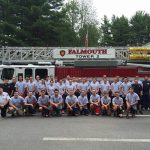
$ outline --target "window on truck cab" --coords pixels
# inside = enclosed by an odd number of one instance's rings
[[[4,68],[2,71],[1,79],[4,80],[2,79],[6,79],[11,80],[13,77],[14,73],[14,69],[12,68]]]
[[[47,75],[48,77],[48,69],[36,69],[35,72],[35,78],[38,74],[39,75],[41,79],[45,79],[46,77]]]
[[[30,68],[26,68],[25,71],[25,79],[27,77],[31,77],[33,74],[33,70]]]

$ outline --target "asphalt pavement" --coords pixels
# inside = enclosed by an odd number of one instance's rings
[[[37,115],[33,117],[17,117],[13,118],[9,117],[4,119],[0,117],[0,150],[150,150],[150,116],[147,112],[146,115],[128,119],[124,118],[105,117],[99,116],[100,117],[94,116],[86,116],[72,117],[68,116],[58,117],[42,118],[41,116]]]

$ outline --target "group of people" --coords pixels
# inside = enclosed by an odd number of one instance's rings
[[[75,116],[82,115],[88,115],[90,114],[99,116],[100,115],[104,115],[111,116],[112,114],[117,117],[122,117],[124,112],[126,112],[126,118],[129,118],[129,113],[133,118],[138,113],[143,114],[143,110],[150,110],[150,82],[146,75],[142,82],[137,75],[132,82],[126,77],[122,78],[122,79],[118,76],[112,80],[108,80],[107,76],[105,74],[101,80],[94,78],[90,80],[86,78],[82,78],[70,77],[69,75],[64,79],[58,80],[55,76],[55,78],[47,76],[45,79],[40,79],[40,76],[37,75],[33,81],[33,77],[26,77],[24,81],[23,77],[19,76],[17,81],[15,77],[10,84],[8,79],[4,79],[2,84],[0,86],[0,109],[2,117],[6,117],[7,112],[13,116],[28,115],[32,115],[37,112],[41,112],[41,115],[45,117],[54,116],[62,116],[63,113],[67,113],[67,115],[71,115]]]

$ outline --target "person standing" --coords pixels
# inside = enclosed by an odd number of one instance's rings
[[[135,93],[138,94],[139,98],[140,98],[138,102],[138,107],[140,115],[141,114],[143,114],[142,109],[142,101],[143,89],[141,85],[136,78],[134,81],[134,85],[133,83],[132,86],[134,90]]]
[[[83,91],[85,91],[87,94],[89,87],[88,83],[87,83],[85,78],[83,78],[81,82],[81,84],[80,82],[78,86],[80,93]]]
[[[93,78],[92,82],[91,82],[89,87],[91,94],[93,90],[95,90],[97,94],[99,92],[100,86],[99,82],[95,79],[97,78]]]
[[[106,75],[103,75],[103,77],[101,81],[100,80],[100,84],[103,84],[105,82],[109,84],[110,84],[109,80],[108,80]]]
[[[55,86],[54,81],[51,80],[49,85],[46,86],[47,94],[51,97],[53,95],[54,95]]]
[[[120,87],[121,83],[119,81],[118,83],[118,78],[116,78],[118,77],[114,78],[114,82],[110,84],[112,85],[109,87],[111,87],[111,91],[112,93],[111,98],[115,97],[115,93],[116,91],[119,92],[119,96],[120,94]]]
[[[45,80],[45,83],[46,87],[49,86],[50,82],[50,79],[48,75]]]
[[[120,88],[120,94],[123,99],[124,105],[124,109],[126,109],[126,100],[125,100],[127,93],[128,95],[129,89],[131,86],[131,82],[129,82],[127,77],[124,77],[123,83],[121,83]]]
[[[31,92],[32,90],[32,94],[35,95],[35,82],[34,82],[32,77],[33,76],[29,77],[29,80],[27,84],[26,83],[27,93],[28,96],[30,90]]]
[[[37,75],[34,82],[35,82],[35,95],[37,99],[39,98],[40,94],[40,83],[41,85],[40,77],[41,76]]]
[[[136,76],[134,80],[132,82],[133,85],[135,82],[136,79],[138,81],[138,85],[139,84],[143,87],[142,81],[139,79],[139,76]]]
[[[15,91],[16,91],[16,78],[14,77],[13,76],[12,81],[10,84],[11,88],[11,92],[10,97],[12,97],[13,96]]]
[[[149,81],[147,76],[145,76],[144,79],[143,83],[142,81],[143,87],[143,108],[147,110],[147,109],[150,110],[150,81]]]
[[[110,89],[110,85],[109,82],[105,79],[104,78],[102,83],[101,81],[100,88],[102,97],[104,95],[104,91],[107,91],[109,94],[111,87]]]
[[[41,79],[41,81],[39,85],[38,90],[39,95],[41,95],[41,91],[43,90],[47,91],[46,90],[45,80],[43,79]]]
[[[58,86],[59,94],[62,96],[63,100],[62,104],[63,108],[62,109],[62,113],[64,113],[65,112],[67,107],[65,102],[66,96],[67,98],[66,87],[63,81],[64,80],[59,80]]]
[[[18,94],[23,97],[25,96],[26,85],[23,81],[23,77],[21,75],[20,77],[19,75],[18,80],[16,83],[16,91],[18,91]]]
[[[11,93],[11,86],[8,82],[10,81],[8,79],[4,79],[3,82],[2,87],[3,85],[3,92],[9,93],[8,94],[10,97]]]
[[[66,91],[69,96],[69,91],[73,91],[75,94],[76,88],[75,83],[74,85],[72,79],[70,79],[68,84],[66,84]]]

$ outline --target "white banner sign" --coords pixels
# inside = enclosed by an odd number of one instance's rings
[[[57,48],[53,50],[54,54],[54,56],[53,54],[54,59],[96,59],[105,58],[103,59],[112,58],[110,59],[115,58],[115,49],[111,48],[91,48],[87,49],[79,48],[67,48],[69,49],[65,48]]]

